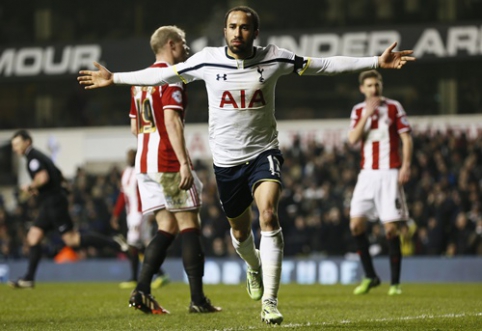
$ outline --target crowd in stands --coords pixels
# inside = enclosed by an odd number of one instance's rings
[[[429,255],[433,256],[482,255],[482,133],[477,137],[469,137],[464,134],[449,131],[442,133],[414,133],[414,153],[411,178],[405,189],[411,218],[400,226],[403,256]],[[283,176],[284,188],[279,206],[279,215],[284,234],[286,256],[308,256],[313,255],[342,256],[356,251],[349,229],[349,209],[351,196],[359,169],[359,151],[356,147],[344,145],[340,148],[326,150],[321,143],[314,141],[302,141],[296,138],[291,146],[283,150],[284,156]],[[119,190],[119,180],[122,169],[114,167],[102,175],[90,175],[80,167],[70,183],[70,209],[74,222],[80,231],[92,230],[105,234],[113,234],[109,222]],[[203,205],[201,211],[203,237],[206,255],[212,257],[224,257],[235,256],[229,233],[229,226],[219,202],[211,164],[207,161],[195,160],[195,167],[203,185]],[[25,240],[26,230],[38,211],[34,199],[23,199],[19,195],[17,207],[11,212],[6,211],[0,199],[0,260],[25,258],[28,250]],[[370,222],[370,250],[373,255],[387,255],[387,246],[382,227],[379,222]],[[54,257],[64,245],[54,232],[45,242],[44,257]],[[82,258],[103,257],[113,257],[113,253],[93,250],[78,252]],[[180,256],[180,245],[176,241],[169,253],[171,257]],[[259,243],[258,222],[256,216],[252,227]]]

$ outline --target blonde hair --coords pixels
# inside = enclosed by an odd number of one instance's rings
[[[162,26],[155,31],[152,35],[150,41],[150,45],[152,50],[156,55],[169,40],[180,41],[185,38],[185,32],[181,29],[176,26]]]

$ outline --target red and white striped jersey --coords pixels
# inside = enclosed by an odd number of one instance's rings
[[[401,166],[400,145],[400,139],[399,134],[405,132],[410,132],[411,128],[404,110],[399,102],[391,99],[383,98],[380,105],[366,123],[362,139],[361,152],[361,163],[360,165],[362,169],[385,169],[398,168]],[[351,130],[353,130],[362,116],[365,110],[366,103],[362,102],[354,106],[351,115]]]
[[[121,191],[119,195],[113,212],[114,216],[119,216],[123,208],[125,207],[126,213],[128,215],[132,213],[142,213],[142,207],[137,183],[136,172],[134,167],[127,167],[123,172],[121,178]]]
[[[141,173],[179,172],[180,166],[167,134],[164,117],[164,109],[171,109],[178,110],[182,119],[184,119],[185,111],[187,104],[187,97],[185,91],[185,84],[181,83],[159,86],[133,86],[131,89],[131,101],[130,118],[135,118],[137,121],[137,138],[138,144],[136,158],[136,172]],[[168,67],[168,64],[163,62],[157,62],[150,67]]]

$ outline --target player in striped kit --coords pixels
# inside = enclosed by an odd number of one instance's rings
[[[375,271],[369,251],[369,244],[366,233],[366,221],[379,219],[383,223],[389,247],[389,253],[391,276],[391,284],[388,295],[396,295],[402,293],[400,286],[401,251],[398,225],[400,221],[408,220],[408,212],[403,189],[403,184],[409,180],[412,154],[412,139],[410,134],[411,130],[405,111],[399,102],[382,96],[382,76],[375,70],[361,72],[359,77],[360,91],[365,97],[365,101],[354,106],[351,115],[351,129],[349,133],[349,142],[353,144],[361,141],[361,169],[352,197],[350,213],[350,228],[356,242],[359,256],[366,276],[354,291],[356,295],[369,293],[370,289],[379,285],[380,280]],[[402,156],[400,159],[400,140],[402,144]]]
[[[157,233],[146,248],[144,261],[136,288],[132,293],[129,300],[130,306],[147,313],[158,314],[168,313],[156,301],[151,294],[151,280],[164,261],[168,249],[178,232],[181,239],[183,265],[189,281],[191,296],[189,311],[193,313],[209,313],[221,311],[221,308],[213,306],[208,298],[204,295],[202,278],[204,274],[204,253],[200,239],[200,228],[199,209],[201,205],[202,184],[194,171],[185,145],[184,134],[184,117],[187,104],[187,98],[184,84],[180,82],[162,86],[134,86],[131,90],[131,107],[130,111],[131,131],[137,137],[138,147],[135,165],[143,214],[154,213],[158,226]],[[156,57],[156,61],[151,67],[158,68],[167,68],[186,59],[189,49],[186,44],[184,31],[174,26],[163,26],[156,30],[151,37],[151,47]]]
[[[247,263],[247,287],[250,298],[262,301],[261,319],[270,324],[280,324],[284,319],[278,308],[278,295],[284,244],[277,209],[282,186],[281,167],[283,160],[279,147],[274,103],[276,82],[282,76],[291,74],[304,75],[332,75],[340,73],[380,67],[385,68],[400,68],[408,61],[414,60],[410,51],[392,52],[396,44],[391,45],[380,57],[346,57],[314,58],[299,56],[290,51],[271,45],[264,47],[253,46],[259,32],[259,16],[252,8],[240,6],[231,9],[226,13],[224,35],[227,47],[207,47],[184,62],[170,68],[150,68],[134,72],[113,74],[98,63],[94,63],[99,71],[81,70],[78,79],[80,83],[90,89],[117,84],[142,85],[152,85],[200,80],[204,80],[208,92],[209,114],[209,137],[218,189],[223,208],[231,226],[232,242],[238,254]],[[254,200],[259,211],[261,238],[259,250],[255,248],[251,226],[251,205]]]
[[[118,285],[123,289],[133,289],[137,284],[138,273],[140,261],[139,255],[151,240],[152,232],[150,220],[151,214],[142,215],[142,205],[138,188],[135,167],[136,149],[129,149],[127,152],[127,165],[124,169],[121,178],[121,189],[116,202],[111,220],[111,225],[115,230],[119,230],[119,217],[124,209],[126,213],[127,233],[127,237],[126,241],[129,246],[129,250],[128,254],[130,262],[131,272],[131,277],[128,281],[122,282]],[[166,284],[170,280],[161,268],[156,278],[151,285],[152,288],[158,288]]]

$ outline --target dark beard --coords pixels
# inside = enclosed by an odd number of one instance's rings
[[[239,46],[233,46],[225,39],[226,44],[230,51],[231,52],[238,55],[240,54],[244,54],[247,56],[251,55],[250,51],[252,48],[252,42],[251,45],[245,44],[243,44]]]
[[[246,50],[247,49],[243,46],[239,47],[241,46],[234,46],[228,45],[229,50],[234,54],[241,54],[245,52]]]

